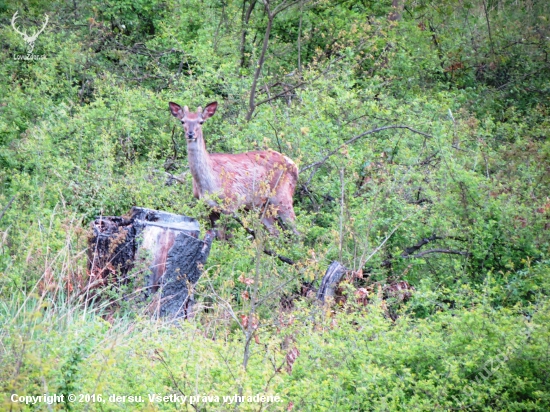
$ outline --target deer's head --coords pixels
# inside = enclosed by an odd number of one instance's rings
[[[207,105],[204,110],[199,106],[196,113],[190,112],[187,106],[182,107],[175,103],[171,102],[169,104],[170,110],[173,116],[180,120],[184,129],[186,137],[188,141],[195,141],[200,138],[202,138],[202,124],[216,112],[217,106],[217,102],[213,102]]]

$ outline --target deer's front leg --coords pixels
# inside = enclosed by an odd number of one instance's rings
[[[275,223],[276,219],[273,217],[263,216],[261,219],[261,223],[268,229],[269,233],[273,236],[279,236],[279,232],[277,228],[275,227]]]

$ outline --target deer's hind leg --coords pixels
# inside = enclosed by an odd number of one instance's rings
[[[219,240],[225,241],[231,239],[233,236],[230,232],[226,224],[220,221],[221,217],[221,213],[218,211],[212,210],[209,215],[210,225],[211,223],[211,228],[215,231],[216,237]]]

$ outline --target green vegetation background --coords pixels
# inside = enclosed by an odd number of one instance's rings
[[[220,403],[82,403],[27,406],[9,401],[12,395],[88,393],[127,395],[280,395],[282,403],[242,403],[237,410],[354,411],[550,411],[550,139],[550,60],[550,4],[545,1],[478,0],[396,1],[185,0],[30,1],[0,1],[0,385],[2,410],[227,410],[236,408]],[[128,288],[106,289],[100,302],[86,304],[81,292],[89,280],[86,270],[86,237],[90,221],[98,215],[122,215],[135,205],[194,216],[207,228],[208,208],[193,198],[182,130],[168,112],[168,100],[196,108],[217,99],[220,109],[203,127],[210,151],[233,153],[271,147],[294,159],[302,170],[294,201],[301,239],[265,237],[254,242],[232,221],[232,239],[215,243],[196,292],[201,310],[193,320],[177,324],[154,319]],[[310,299],[292,297],[304,281],[317,286],[331,260],[339,260],[355,274],[343,283],[344,301],[326,310]],[[49,15],[49,22],[32,50],[41,60],[16,60],[13,55],[26,54],[26,44],[10,23],[17,10],[16,28],[33,33]],[[407,303],[384,295],[385,285],[404,280],[416,289]],[[267,245],[299,263],[292,267],[260,252]],[[391,125],[408,126],[367,134],[346,146],[344,142],[367,131]],[[368,305],[357,299],[357,287],[369,293]],[[427,238],[432,240],[412,254],[406,250]],[[242,214],[246,224],[258,227],[253,214]],[[178,184],[166,184],[168,173],[180,176]],[[292,310],[280,305],[292,300]]]

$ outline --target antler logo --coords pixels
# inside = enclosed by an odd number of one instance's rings
[[[45,21],[41,29],[37,31],[32,35],[30,37],[24,30],[23,32],[17,29],[15,23],[18,17],[18,12],[16,11],[12,17],[11,24],[14,30],[23,37],[24,40],[27,44],[27,53],[32,55],[34,48],[35,42],[38,37],[44,30],[48,22],[49,17],[45,14]]]

